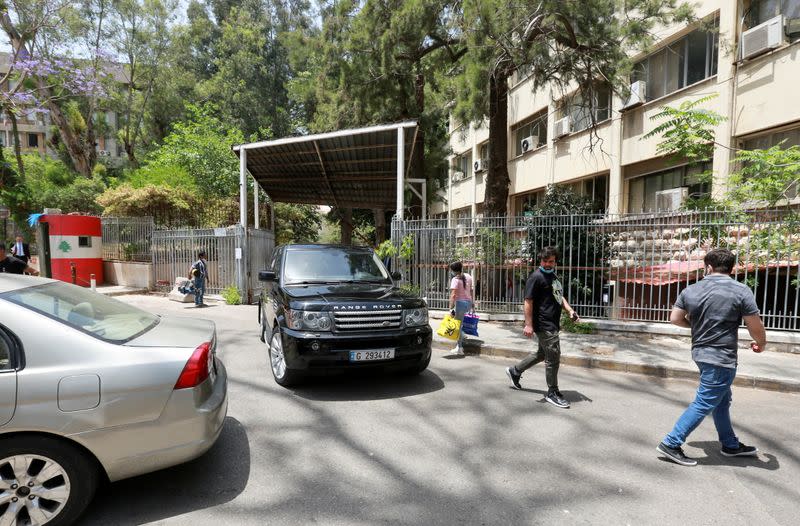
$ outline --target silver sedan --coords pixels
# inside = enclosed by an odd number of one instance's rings
[[[227,374],[216,354],[216,330],[213,322],[201,319],[160,317],[86,289],[45,278],[0,274],[0,525],[67,525],[73,523],[92,499],[98,482],[117,480],[165,468],[196,458],[209,449],[219,436],[227,410]]]

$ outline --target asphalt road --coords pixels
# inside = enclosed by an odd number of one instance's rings
[[[82,525],[166,524],[170,525],[391,524],[655,524],[796,525],[800,519],[800,396],[734,387],[733,423],[742,442],[760,447],[758,458],[722,458],[710,418],[691,436],[685,451],[700,460],[698,467],[686,468],[658,458],[655,447],[694,395],[692,382],[562,366],[559,384],[573,407],[565,411],[543,402],[544,372],[541,364],[523,376],[523,392],[511,389],[504,372],[509,360],[472,357],[448,359],[436,351],[429,369],[417,377],[367,376],[314,382],[291,391],[275,385],[268,367],[264,345],[259,341],[255,306],[218,306],[196,311],[160,297],[131,296],[119,298],[153,312],[207,317],[216,321],[220,346],[230,377],[230,402],[227,423],[218,443],[204,456],[188,464],[110,485],[99,494],[83,519]]]

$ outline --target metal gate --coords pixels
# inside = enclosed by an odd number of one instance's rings
[[[157,290],[170,291],[178,277],[188,277],[190,267],[197,259],[198,252],[204,250],[208,256],[208,281],[206,290],[208,294],[218,294],[225,288],[231,286],[237,287],[245,299],[253,297],[253,292],[259,289],[258,272],[272,254],[274,247],[274,235],[272,231],[250,229],[238,225],[226,228],[156,230],[153,234],[151,246],[154,278]]]
[[[271,230],[252,229],[248,229],[247,249],[248,257],[248,267],[250,298],[251,302],[255,300],[263,285],[258,279],[258,271],[267,269],[269,261],[271,260],[275,245],[275,239],[274,234]]]

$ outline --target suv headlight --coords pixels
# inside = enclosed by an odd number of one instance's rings
[[[406,327],[422,326],[428,324],[428,310],[424,306],[419,308],[409,309],[403,309],[403,319]]]
[[[295,330],[330,331],[332,326],[331,318],[327,312],[295,310],[288,310],[286,319],[288,327]]]

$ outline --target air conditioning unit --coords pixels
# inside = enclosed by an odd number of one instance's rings
[[[627,101],[623,106],[623,109],[626,109],[638,106],[646,102],[646,82],[640,80],[631,84],[630,89],[630,95]]]
[[[525,153],[534,149],[539,146],[539,140],[538,136],[531,136],[524,138],[521,142],[521,152]]]
[[[554,130],[554,137],[559,138],[567,135],[571,133],[571,127],[570,118],[571,117],[567,116],[555,121]]]
[[[488,164],[485,160],[481,159],[477,159],[479,160],[475,160],[473,164],[473,168],[475,173],[483,171],[487,169],[487,164]]]
[[[460,171],[455,171],[452,176],[451,180],[453,181],[451,182],[457,182],[462,180],[465,179],[465,173]]]
[[[106,156],[110,156],[110,152],[107,150],[99,150],[98,153],[98,155],[102,157]]]
[[[800,18],[788,18],[786,22],[785,34],[789,37],[795,37],[800,35]]]
[[[742,33],[742,59],[746,59],[751,58],[776,48],[783,44],[785,40],[784,29],[784,19],[783,15],[779,15]]]
[[[655,192],[656,210],[659,211],[674,211],[679,209],[685,202],[688,197],[688,187],[679,187],[671,189]]]

